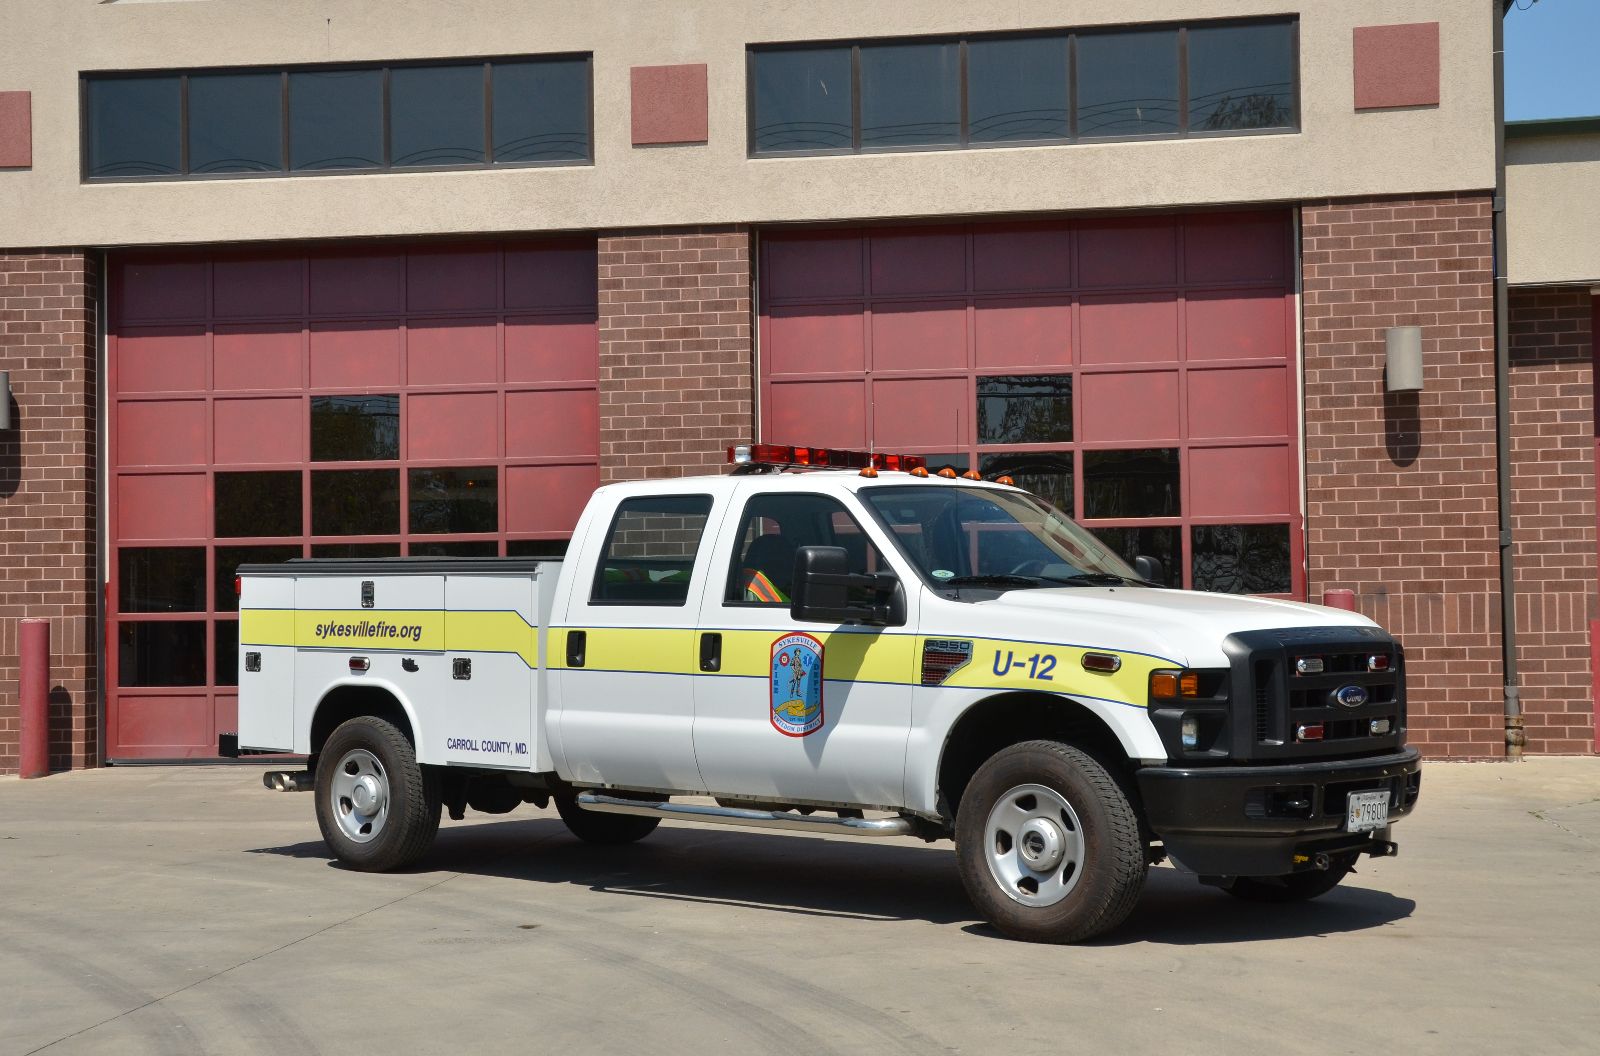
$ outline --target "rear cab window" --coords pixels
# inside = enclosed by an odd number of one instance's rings
[[[590,604],[680,607],[687,603],[694,564],[714,502],[710,495],[679,495],[637,496],[623,500],[617,507],[602,547],[591,590]]]

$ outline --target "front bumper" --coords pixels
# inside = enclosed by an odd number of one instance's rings
[[[1346,833],[1347,796],[1352,792],[1390,789],[1389,822],[1407,816],[1414,808],[1420,792],[1420,753],[1413,747],[1398,752],[1362,759],[1241,767],[1149,767],[1138,770],[1137,777],[1149,827],[1163,843],[1169,857],[1181,868],[1207,875],[1274,876],[1312,867],[1316,855],[1376,851],[1387,846],[1381,832]]]

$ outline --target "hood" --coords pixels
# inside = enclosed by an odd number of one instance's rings
[[[1359,614],[1324,606],[1258,597],[1139,587],[1065,587],[1013,590],[975,604],[973,608],[990,612],[997,623],[1024,624],[1030,629],[1016,637],[1096,645],[1107,649],[1147,653],[1191,667],[1227,666],[1221,647],[1224,637],[1241,631],[1322,626],[1373,627],[1377,624]]]

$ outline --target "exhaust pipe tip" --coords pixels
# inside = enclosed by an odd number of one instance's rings
[[[283,792],[294,792],[309,791],[314,788],[314,775],[309,771],[288,772],[282,771],[269,771],[263,773],[263,786],[269,790]]]

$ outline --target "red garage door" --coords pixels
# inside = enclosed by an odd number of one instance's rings
[[[598,478],[596,250],[592,240],[261,254],[123,254],[109,262],[109,527],[107,753],[111,759],[214,757],[218,732],[235,729],[237,621],[233,574],[238,563],[298,557],[537,554],[561,550]]]
[[[961,469],[1008,474],[1072,514],[1121,553],[1161,558],[1173,586],[1303,597],[1292,239],[1286,211],[1007,224],[767,233],[761,251],[761,434],[766,441],[921,452]]]

